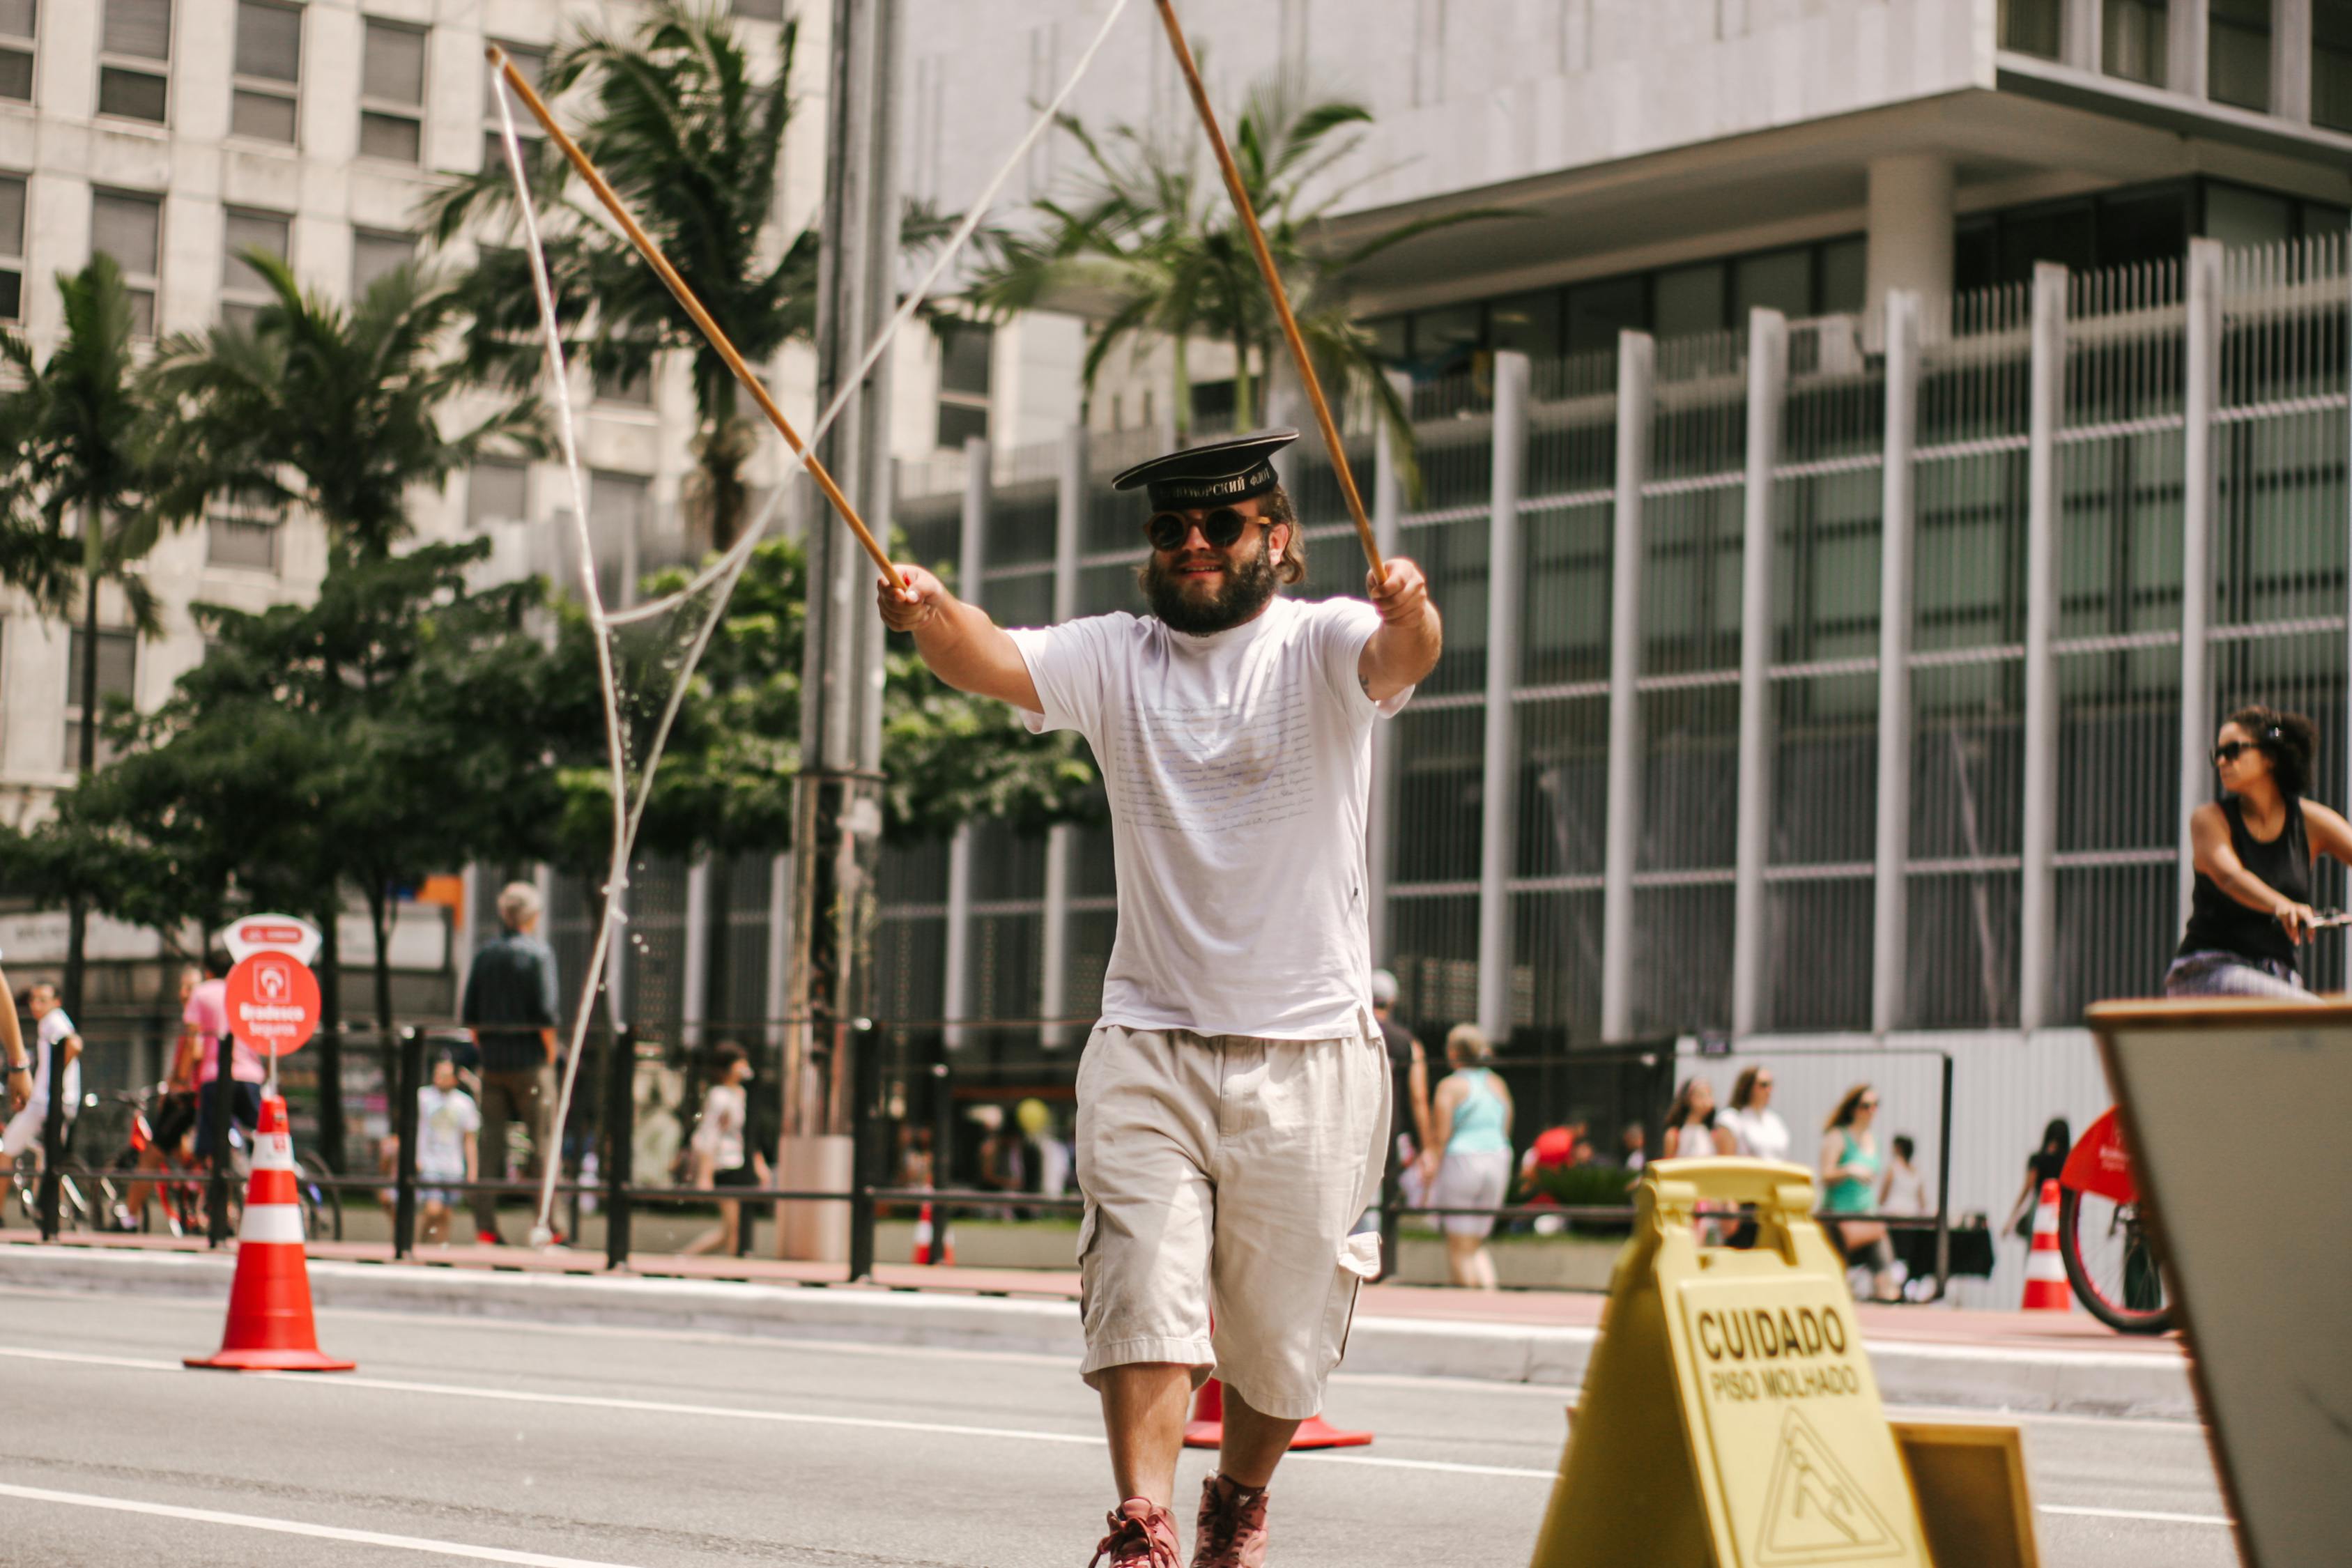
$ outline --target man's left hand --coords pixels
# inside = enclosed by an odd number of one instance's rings
[[[1387,559],[1385,576],[1367,572],[1367,595],[1386,626],[1410,623],[1424,614],[1429,606],[1426,578],[1416,563],[1401,556]]]

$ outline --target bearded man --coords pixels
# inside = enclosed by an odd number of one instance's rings
[[[1118,1499],[1098,1560],[1175,1568],[1174,1476],[1190,1394],[1213,1372],[1224,1384],[1223,1451],[1202,1500],[1194,1568],[1264,1563],[1267,1484],[1298,1423],[1316,1413],[1343,1350],[1359,1286],[1380,1272],[1378,1237],[1349,1233],[1380,1190],[1390,1124],[1388,1059],[1371,1006],[1366,850],[1371,724],[1398,711],[1438,660],[1442,629],[1419,568],[1399,558],[1366,582],[1369,599],[1300,603],[1281,595],[1306,578],[1304,540],[1270,458],[1297,435],[1284,429],[1193,448],[1130,468],[1113,485],[1150,488],[1149,555],[1138,576],[1152,615],[1117,613],[1008,633],[919,567],[901,567],[903,589],[878,589],[882,616],[950,686],[1014,703],[1034,731],[1074,729],[1087,738],[1105,778],[1114,824],[1118,923],[1097,1021],[1079,1067],[1076,1168],[1085,1205],[1078,1242],[1087,1349],[1080,1373],[1102,1399]]]

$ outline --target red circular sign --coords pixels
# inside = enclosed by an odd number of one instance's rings
[[[236,964],[226,981],[226,1005],[231,1030],[237,1041],[265,1055],[273,1050],[281,1057],[297,1051],[310,1040],[320,1017],[320,995],[318,983],[309,967],[285,952],[267,951],[251,954]]]

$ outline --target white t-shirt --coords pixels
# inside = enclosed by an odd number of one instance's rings
[[[29,1047],[33,1059],[32,1090],[28,1106],[46,1107],[49,1098],[51,1049],[62,1050],[62,1042],[78,1032],[62,1006],[50,1010],[38,1023],[35,1040]],[[81,1081],[79,1063],[78,1059],[66,1068],[64,1111],[68,1120],[76,1116],[80,1107]]]
[[[745,1091],[739,1086],[715,1082],[708,1089],[703,1111],[691,1142],[692,1149],[711,1158],[713,1172],[735,1170],[746,1164],[744,1139],[747,1102]]]
[[[1372,721],[1402,710],[1411,689],[1375,705],[1358,683],[1357,660],[1380,621],[1365,601],[1297,602],[1278,596],[1252,622],[1206,637],[1174,632],[1156,618],[1118,613],[1010,633],[1025,659],[1044,711],[1025,716],[1032,731],[1075,729],[1087,740],[1106,781],[1113,820],[1119,922],[1103,987],[1100,1021],[1133,1028],[1302,1040],[1355,1037],[1370,1027],[1366,837]]]
[[[420,1175],[457,1181],[466,1180],[465,1135],[478,1132],[482,1123],[479,1110],[473,1099],[459,1089],[445,1090],[427,1083],[418,1089],[418,1142],[416,1169]]]
[[[1739,1155],[1774,1161],[1787,1161],[1791,1140],[1790,1131],[1779,1114],[1767,1107],[1759,1109],[1726,1110],[1717,1117],[1718,1125],[1727,1127],[1734,1134]]]
[[[1923,1175],[1914,1167],[1896,1163],[1891,1164],[1882,1205],[1883,1213],[1909,1215],[1930,1215],[1936,1211],[1927,1193]]]

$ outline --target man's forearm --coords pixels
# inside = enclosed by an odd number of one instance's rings
[[[990,636],[1001,635],[992,617],[976,605],[956,599],[940,607],[936,615],[911,635],[926,665],[943,681],[961,691],[977,691],[990,665],[983,649]]]
[[[1420,683],[1434,669],[1443,650],[1442,619],[1433,605],[1408,620],[1383,624],[1368,642],[1362,668],[1365,689],[1378,700]]]

